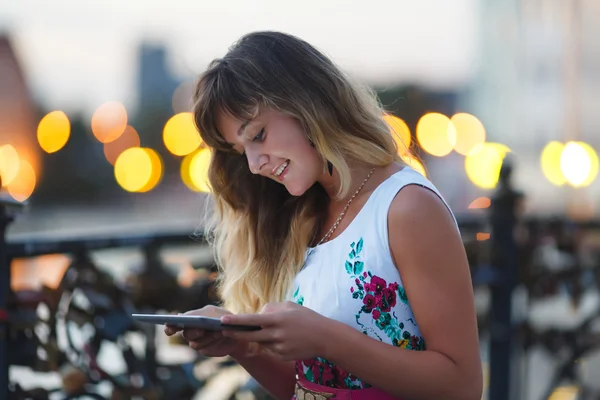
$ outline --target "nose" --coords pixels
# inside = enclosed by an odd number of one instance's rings
[[[246,151],[247,158],[250,171],[254,174],[259,174],[264,166],[268,163],[268,156],[255,152],[250,151]]]

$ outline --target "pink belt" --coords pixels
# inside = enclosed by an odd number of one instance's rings
[[[301,400],[326,400],[330,399],[341,400],[402,400],[392,396],[376,388],[354,389],[341,389],[333,388],[312,383],[302,379],[299,379],[296,384],[295,395],[292,399]]]

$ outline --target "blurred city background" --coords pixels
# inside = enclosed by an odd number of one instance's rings
[[[600,265],[600,186],[598,176],[600,141],[600,0],[404,0],[361,2],[307,0],[301,3],[271,1],[145,1],[0,0],[0,177],[7,245],[0,260],[1,280],[10,278],[11,292],[0,291],[0,363],[9,362],[10,391],[15,398],[121,398],[244,399],[267,398],[236,364],[227,359],[207,360],[152,327],[138,326],[126,318],[132,311],[181,312],[217,301],[212,286],[215,271],[211,253],[200,237],[207,196],[205,177],[210,153],[201,142],[190,113],[195,77],[242,35],[255,30],[279,30],[300,36],[329,55],[339,66],[375,88],[388,113],[384,116],[406,162],[426,175],[441,190],[460,222],[473,273],[481,335],[482,362],[486,373],[484,398],[494,399],[492,372],[510,375],[509,399],[565,400],[600,399],[600,347],[596,319],[600,311],[598,284]],[[515,191],[524,198],[510,239],[517,250],[502,261],[491,255],[500,242],[493,235],[495,223],[489,205]],[[492,308],[497,285],[510,288],[510,369],[491,367],[490,346],[501,335]],[[515,284],[495,285],[495,269],[503,264],[514,276]],[[509,179],[500,179],[501,166],[513,166]]]

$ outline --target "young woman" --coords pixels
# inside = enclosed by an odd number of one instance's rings
[[[208,307],[187,313],[221,318],[223,323],[260,325],[261,331],[224,330],[221,334],[188,329],[183,332],[191,347],[209,356],[232,356],[277,399],[325,399],[481,399],[482,377],[472,286],[465,253],[453,214],[432,183],[403,163],[374,94],[349,80],[328,58],[303,40],[278,32],[255,32],[242,37],[222,59],[215,59],[199,79],[195,95],[195,120],[204,141],[212,150],[209,178],[215,202],[213,223],[207,226],[221,271],[220,289],[224,308]],[[168,326],[165,333],[172,336],[178,329]]]

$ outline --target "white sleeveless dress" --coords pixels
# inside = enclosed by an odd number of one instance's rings
[[[391,345],[413,350],[424,350],[426,346],[410,306],[410,300],[406,295],[401,277],[393,261],[388,240],[388,210],[397,193],[405,186],[415,184],[432,190],[449,207],[432,183],[416,171],[407,166],[381,183],[372,193],[359,213],[340,235],[330,241],[313,248],[304,269],[295,277],[291,300],[327,317],[344,323],[371,337]],[[296,361],[296,370],[298,377],[312,383],[336,388],[351,389],[367,388],[372,386],[320,357],[314,359]]]

